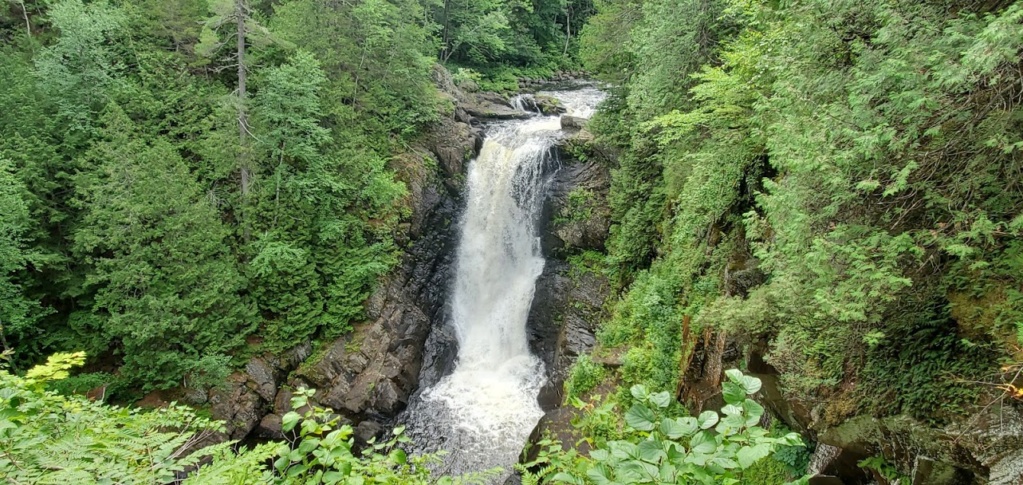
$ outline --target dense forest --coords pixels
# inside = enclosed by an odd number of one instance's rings
[[[430,76],[436,56],[468,67],[455,73],[480,78],[478,70],[514,80],[516,68],[545,72],[558,68],[571,33],[581,29],[582,3],[548,2],[535,6],[518,2],[315,2],[172,1],[102,2],[28,0],[0,6],[2,90],[0,94],[3,215],[0,321],[7,349],[14,349],[14,368],[24,368],[59,350],[85,350],[96,372],[117,373],[118,387],[140,390],[216,383],[245,350],[246,339],[257,338],[262,349],[279,350],[313,335],[341,335],[358,316],[376,278],[389,270],[401,248],[394,243],[394,226],[409,214],[401,202],[406,192],[386,164],[428,124],[452,109],[438,96]]]
[[[112,403],[131,404],[151,390],[215,387],[253,355],[344,335],[365,316],[364,302],[408,248],[400,229],[413,216],[408,187],[397,178],[394,164],[420,136],[457,109],[438,89],[435,73],[444,68],[464,88],[510,93],[520,78],[543,78],[563,69],[586,69],[610,94],[586,128],[595,136],[577,150],[611,170],[607,250],[575,253],[572,260],[612,282],[594,352],[578,359],[566,384],[566,400],[579,408],[579,443],[540,442],[542,451],[518,467],[524,483],[783,483],[803,479],[816,433],[862,417],[905,417],[927,430],[968,423],[992,408],[1019,409],[1023,392],[1023,3],[997,0],[592,0],[9,0],[0,5],[0,333],[5,370],[0,372],[0,476],[7,483],[52,483],[72,479],[113,483],[478,483],[493,475],[432,478],[427,465],[437,457],[406,455],[402,430],[359,451],[350,428],[298,391],[283,424],[295,439],[239,448],[228,442],[202,448],[220,424],[178,404],[150,413],[89,400],[81,394],[102,384]],[[724,366],[748,368],[755,359],[776,373],[785,398],[813,416],[800,437],[769,421],[757,399],[762,380]],[[712,384],[724,407],[691,414],[693,360],[717,365]],[[913,469],[882,453],[860,463],[880,483],[905,483]],[[998,456],[1023,458],[1023,436]],[[738,362],[728,362],[726,349],[739,349]]]

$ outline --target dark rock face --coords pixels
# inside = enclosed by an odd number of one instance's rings
[[[209,400],[213,416],[217,419],[225,422],[226,434],[225,439],[239,440],[246,437],[256,426],[268,410],[267,403],[255,392],[246,385],[248,378],[247,374],[237,373],[231,376],[223,388],[212,390]]]
[[[900,469],[908,471],[914,478],[913,484],[942,485],[981,483],[1015,485],[1023,481],[1023,411],[1011,405],[993,405],[975,415],[974,419],[940,428],[931,427],[905,416],[878,418],[867,416],[854,417],[838,426],[822,430],[818,435],[821,442],[840,448],[847,453],[871,456],[881,454]]]
[[[576,131],[585,128],[586,124],[588,120],[585,118],[567,115],[563,115],[561,118],[561,123],[562,129],[570,131]]]
[[[551,231],[557,240],[556,245],[563,248],[603,251],[611,221],[610,206],[606,203],[610,185],[610,171],[603,165],[595,161],[571,163],[557,173],[551,196],[551,210],[554,216],[551,222]]]
[[[538,399],[543,410],[549,411],[559,407],[563,400],[563,385],[571,366],[580,355],[590,352],[596,344],[595,331],[602,315],[602,306],[610,291],[609,282],[601,275],[580,269],[575,269],[563,260],[550,259],[537,283],[537,288],[527,324],[532,352],[542,359],[548,372],[548,381],[541,390]]]
[[[607,203],[610,175],[606,167],[595,161],[580,161],[563,148],[571,141],[571,137],[558,146],[562,166],[555,174],[541,223],[541,237],[547,263],[538,281],[527,325],[531,350],[544,362],[549,378],[538,398],[544,411],[556,409],[563,401],[562,389],[570,367],[577,357],[592,350],[596,342],[595,331],[602,314],[603,303],[610,293],[609,283],[604,277],[584,268],[573,268],[565,258],[582,250],[602,250],[608,233],[610,210]]]

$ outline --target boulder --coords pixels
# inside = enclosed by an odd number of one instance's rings
[[[881,455],[894,464],[901,472],[921,477],[921,483],[938,485],[948,483],[988,483],[996,485],[1016,485],[1023,482],[1023,410],[1011,404],[1000,404],[996,402],[976,414],[970,419],[940,428],[934,427],[918,422],[907,416],[894,416],[882,418],[859,416],[846,421],[840,425],[822,430],[819,434],[819,441],[857,454],[869,456]]]
[[[567,115],[561,115],[561,125],[562,129],[567,131],[578,130],[584,128],[588,122],[588,119],[582,117]]]
[[[286,438],[282,428],[282,419],[281,415],[273,414],[268,414],[261,419],[257,428],[256,429],[256,435],[261,438],[275,440],[282,440]]]
[[[383,433],[384,429],[382,425],[374,421],[366,420],[357,425],[354,430],[354,434],[357,440],[362,444],[366,444],[372,439],[380,437]]]
[[[566,110],[559,100],[551,96],[543,95],[535,95],[533,99],[536,109],[545,115],[560,115],[565,114]]]
[[[247,385],[261,397],[265,402],[272,402],[277,393],[277,381],[274,375],[274,369],[263,359],[259,357],[255,357],[249,361],[245,367],[245,373],[247,376]]]
[[[226,438],[236,440],[244,439],[256,426],[267,412],[267,404],[260,395],[247,385],[248,380],[246,375],[242,373],[233,373],[224,385],[211,391],[209,400],[212,414],[215,419],[224,421]]]

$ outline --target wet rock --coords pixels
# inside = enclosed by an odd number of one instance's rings
[[[245,374],[235,373],[230,376],[227,383],[222,387],[213,389],[210,394],[211,412],[216,419],[224,421],[226,438],[236,440],[244,438],[255,428],[267,411],[266,403],[257,392],[246,385],[248,381]]]
[[[549,243],[556,249],[566,248],[603,251],[610,225],[611,210],[607,200],[610,184],[610,172],[605,166],[595,161],[568,163],[563,169],[557,172],[551,193],[550,202],[553,216],[549,226],[548,236],[554,236],[555,240]]]
[[[466,105],[463,108],[469,115],[486,120],[504,120],[527,119],[533,117],[532,113],[517,110],[513,108],[497,105],[485,103]]]
[[[561,115],[566,112],[566,110],[559,100],[553,97],[545,95],[535,95],[533,98],[534,105],[539,112],[545,115]]]
[[[261,419],[257,428],[256,429],[256,435],[261,438],[276,440],[281,440],[286,439],[282,429],[282,416],[275,414],[268,414]]]
[[[603,301],[610,293],[609,283],[602,275],[580,268],[573,268],[563,261],[553,259],[548,262],[537,283],[537,288],[527,323],[531,351],[543,360],[548,373],[548,381],[541,390],[538,399],[542,409],[550,411],[561,405],[563,400],[563,384],[568,375],[571,366],[579,355],[590,352],[596,343],[595,330],[602,316]]]
[[[911,476],[912,483],[915,485],[954,485],[967,484],[973,481],[972,473],[966,471],[955,467],[946,463],[939,462],[924,456],[917,456],[915,462]]]
[[[568,115],[561,115],[561,126],[563,130],[573,131],[574,130],[579,130],[585,127],[589,119],[580,117]]]
[[[483,103],[498,107],[509,108],[513,108],[507,97],[493,92],[483,92],[474,96],[474,99],[479,103],[483,104]]]
[[[386,380],[381,382],[380,386],[375,389],[373,404],[374,409],[383,414],[392,415],[404,408],[407,402],[410,392],[403,392],[394,381]]]
[[[248,379],[246,384],[261,397],[265,402],[272,402],[277,393],[277,383],[274,374],[274,370],[266,361],[258,357],[249,361],[245,368]]]
[[[861,416],[850,419],[838,426],[822,430],[819,435],[820,442],[839,447],[847,451],[866,456],[882,455],[903,473],[912,473],[928,480],[919,483],[986,483],[1004,485],[1013,485],[1023,482],[1023,411],[1012,406],[992,405],[969,420],[942,428],[931,427],[905,416],[879,418]]]
[[[380,437],[383,433],[383,426],[375,421],[367,420],[361,422],[355,427],[354,432],[355,437],[360,443],[365,444],[371,440]]]

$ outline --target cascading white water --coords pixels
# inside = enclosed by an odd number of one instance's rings
[[[458,473],[484,470],[500,466],[509,471],[534,425],[543,414],[535,398],[546,380],[543,363],[529,351],[526,324],[537,281],[544,268],[538,221],[556,161],[552,154],[553,144],[560,135],[560,119],[553,115],[491,126],[477,159],[469,165],[467,203],[461,222],[461,238],[457,253],[456,274],[451,296],[451,320],[458,342],[458,358],[453,372],[422,392],[410,406],[406,419],[418,449],[426,451],[446,450],[441,472]],[[591,87],[581,99],[593,106],[601,99],[602,93]]]
[[[538,114],[542,114],[540,109],[538,108],[532,95],[528,94],[520,94],[510,98],[510,103],[512,107],[520,111],[533,112]]]

